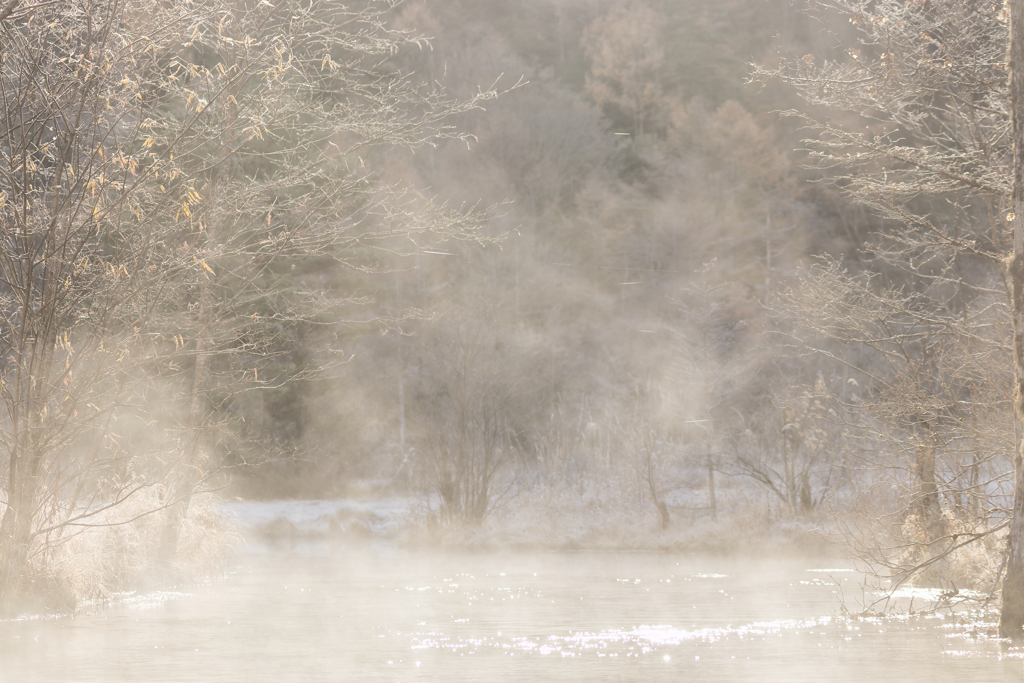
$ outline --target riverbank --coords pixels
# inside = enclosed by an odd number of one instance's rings
[[[304,500],[236,501],[223,504],[228,516],[244,529],[249,542],[271,549],[287,549],[303,544],[324,544],[342,547],[359,547],[374,543],[386,543],[405,548],[433,548],[490,550],[611,551],[694,552],[724,555],[794,553],[825,556],[833,548],[825,537],[821,520],[788,518],[766,510],[762,501],[736,494],[721,496],[721,509],[713,518],[707,510],[679,505],[669,506],[670,526],[662,528],[657,511],[624,498],[612,489],[591,489],[591,494],[583,497],[538,487],[512,498],[479,523],[442,523],[435,501],[422,498],[394,498],[355,500]]]
[[[194,496],[180,525],[176,553],[172,559],[163,558],[161,545],[168,514],[156,490],[138,491],[132,498],[89,517],[86,524],[61,528],[39,539],[28,569],[29,575],[14,603],[18,613],[74,612],[80,605],[102,603],[129,592],[162,590],[179,585],[195,584],[223,574],[233,554],[245,542],[242,528],[226,515],[223,507],[210,496]]]

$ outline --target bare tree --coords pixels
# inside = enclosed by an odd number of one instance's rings
[[[449,208],[375,182],[374,151],[389,146],[418,146],[456,134],[447,117],[478,107],[493,91],[455,102],[440,89],[422,88],[387,66],[388,55],[420,40],[415,34],[389,30],[384,22],[393,2],[370,2],[354,9],[328,0],[246,3],[218,0],[153,5],[139,0],[74,0],[23,5],[0,22],[0,440],[3,445],[5,510],[0,528],[0,604],[9,605],[24,584],[35,540],[58,529],[79,527],[148,487],[163,487],[165,506],[173,508],[163,543],[170,557],[190,497],[217,469],[203,438],[239,393],[267,389],[302,378],[340,357],[327,341],[306,367],[285,375],[271,371],[280,341],[299,326],[334,324],[351,292],[323,275],[375,267],[374,248],[392,249],[396,236],[431,235],[423,240],[476,237],[481,213]],[[133,420],[161,431],[146,450],[126,445],[116,422]],[[315,286],[305,277],[318,272]]]
[[[716,280],[716,263],[710,262],[699,269],[694,283],[684,291],[680,305],[683,315],[683,326],[674,332],[683,343],[676,348],[684,358],[682,396],[680,417],[690,433],[699,435],[693,442],[699,445],[698,457],[706,473],[708,492],[708,506],[712,519],[717,516],[715,473],[721,468],[719,450],[726,431],[725,419],[741,376],[749,370],[750,362],[737,360],[742,356],[730,353],[728,347],[734,342],[738,321],[732,320],[723,311],[725,287]]]
[[[1013,440],[1011,427],[1022,415],[1012,415],[1009,406],[985,391],[982,383],[995,374],[994,386],[1006,385],[1011,374],[1008,359],[1010,329],[1016,339],[1024,325],[1016,310],[1024,276],[1003,268],[1009,253],[1020,254],[1022,237],[1009,244],[1009,228],[1022,235],[1018,175],[1010,168],[1021,155],[1016,145],[1015,90],[1007,87],[1009,22],[1018,3],[983,5],[963,0],[851,2],[824,0],[809,3],[810,10],[833,41],[834,54],[779,59],[775,66],[754,67],[754,81],[778,80],[794,86],[811,105],[828,108],[829,121],[790,111],[815,135],[807,141],[811,156],[849,195],[876,211],[888,223],[868,254],[871,266],[883,271],[885,280],[859,286],[849,279],[831,279],[841,290],[818,298],[819,305],[851,306],[845,312],[810,306],[804,317],[821,333],[836,340],[875,350],[880,366],[852,363],[871,382],[876,415],[902,432],[914,447],[909,459],[918,487],[911,510],[927,516],[929,564],[959,544],[956,532],[943,528],[940,508],[963,492],[943,482],[944,459],[966,437],[973,438],[993,415],[1004,431],[1001,440]],[[1002,634],[1018,635],[1024,619],[1024,567],[1019,560],[1021,533],[1011,533],[1009,571],[1004,582]],[[995,507],[1021,524],[1024,500],[1019,484],[1012,512],[998,496]],[[980,538],[1001,525],[997,521],[971,538]],[[973,494],[998,492],[975,483]],[[1020,379],[1022,362],[1012,361]]]
[[[435,323],[423,378],[417,402],[423,405],[422,428],[425,444],[423,454],[429,482],[438,498],[442,522],[450,524],[481,521],[510,490],[509,469],[516,451],[516,442],[509,423],[517,381],[510,374],[509,360],[503,352],[507,342],[488,321],[486,315],[469,316],[459,311],[451,311]]]
[[[638,389],[634,399],[633,411],[625,424],[619,425],[618,431],[622,442],[621,447],[626,450],[636,477],[642,503],[643,489],[646,487],[659,518],[660,527],[663,531],[671,526],[671,516],[664,495],[675,488],[665,480],[665,471],[670,463],[676,449],[666,433],[651,416],[656,413],[652,398],[647,391],[642,395]],[[713,512],[714,491],[712,485],[710,492]]]
[[[744,432],[731,434],[728,439],[731,454],[730,461],[735,473],[748,477],[770,490],[792,514],[809,515],[832,493],[831,484],[835,472],[837,444],[841,433],[829,415],[829,399],[823,378],[819,376],[812,390],[799,388],[777,397],[758,414],[751,416]]]

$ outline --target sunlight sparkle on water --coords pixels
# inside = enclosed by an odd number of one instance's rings
[[[996,680],[1001,659],[1016,667],[1024,654],[995,638],[992,610],[936,614],[862,618],[837,617],[839,600],[821,573],[807,581],[806,564],[791,560],[738,561],[631,554],[400,554],[390,550],[384,553],[260,556],[218,585],[194,588],[194,594],[164,593],[79,615],[76,619],[0,622],[0,681],[67,680],[101,683],[178,680],[275,682],[295,679],[294,662],[303,662],[304,681],[332,683],[340,670],[360,680],[549,681],[643,680],[656,683],[684,680],[731,681],[796,681],[925,680],[931,681]],[[933,602],[915,596],[915,608],[927,609]]]
[[[682,629],[669,625],[646,625],[625,629],[604,629],[596,632],[580,631],[565,635],[550,635],[542,639],[527,637],[505,637],[479,638],[439,637],[438,633],[422,634],[410,634],[412,638],[411,648],[415,650],[430,649],[454,651],[476,651],[480,648],[512,649],[523,652],[534,652],[545,655],[560,651],[565,657],[591,651],[603,656],[648,654],[659,648],[676,646],[693,641],[713,643],[732,637],[741,639],[770,635],[778,635],[785,631],[797,631],[833,623],[831,616],[814,619],[759,622],[736,627]],[[668,661],[670,656],[665,655],[663,660]]]

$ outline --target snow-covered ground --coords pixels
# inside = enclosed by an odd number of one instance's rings
[[[400,521],[406,514],[414,499],[406,498],[388,498],[372,500],[313,500],[227,501],[220,504],[225,515],[245,534],[250,551],[268,543],[321,541],[326,539],[349,538],[364,539],[393,537],[399,527]]]

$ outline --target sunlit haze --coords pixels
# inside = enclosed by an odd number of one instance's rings
[[[1024,0],[160,0],[0,0],[0,683],[186,681],[1024,681],[1024,66]]]

